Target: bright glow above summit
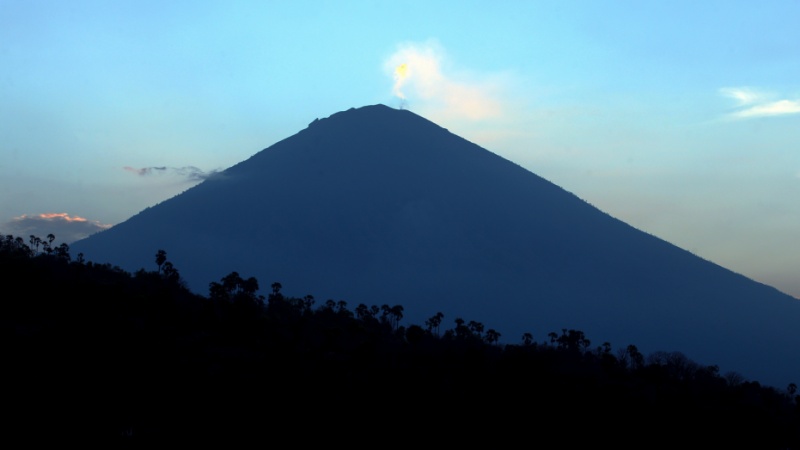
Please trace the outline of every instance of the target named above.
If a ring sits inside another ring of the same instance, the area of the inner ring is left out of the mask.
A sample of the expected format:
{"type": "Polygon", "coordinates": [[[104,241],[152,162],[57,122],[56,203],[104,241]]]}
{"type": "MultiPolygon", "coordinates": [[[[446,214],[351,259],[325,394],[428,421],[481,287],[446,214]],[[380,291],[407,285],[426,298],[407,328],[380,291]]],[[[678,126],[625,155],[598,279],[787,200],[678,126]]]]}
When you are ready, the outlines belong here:
{"type": "Polygon", "coordinates": [[[394,95],[402,99],[405,99],[405,95],[403,93],[401,89],[404,82],[408,75],[408,64],[404,63],[396,67],[394,74],[395,84],[393,89],[394,95]]]}

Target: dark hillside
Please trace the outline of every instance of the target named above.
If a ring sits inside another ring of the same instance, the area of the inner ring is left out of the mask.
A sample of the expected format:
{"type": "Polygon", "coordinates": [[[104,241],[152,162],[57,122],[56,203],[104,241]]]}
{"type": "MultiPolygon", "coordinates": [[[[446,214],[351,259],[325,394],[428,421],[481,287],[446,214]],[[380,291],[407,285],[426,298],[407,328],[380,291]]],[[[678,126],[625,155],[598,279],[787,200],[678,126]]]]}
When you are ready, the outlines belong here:
{"type": "Polygon", "coordinates": [[[760,448],[800,448],[798,401],[783,391],[746,381],[735,374],[720,375],[716,367],[699,365],[677,352],[658,352],[645,357],[633,346],[619,348],[591,342],[581,331],[564,330],[536,340],[532,334],[510,339],[518,344],[500,345],[501,334],[477,321],[437,315],[420,324],[407,324],[402,305],[348,306],[347,302],[285,296],[279,283],[272,284],[266,297],[259,294],[258,281],[232,272],[210,285],[208,298],[185,290],[179,274],[164,255],[147,270],[131,274],[112,266],[72,261],[52,254],[32,255],[12,239],[4,239],[0,254],[0,276],[7,289],[0,311],[7,392],[3,398],[5,439],[146,443],[203,443],[261,439],[300,442],[326,435],[328,442],[352,442],[359,437],[373,439],[390,433],[394,442],[468,443],[477,438],[496,443],[565,444],[641,448],[644,437],[657,435],[659,444],[680,445],[689,442],[717,447],[746,442],[760,448]]]}

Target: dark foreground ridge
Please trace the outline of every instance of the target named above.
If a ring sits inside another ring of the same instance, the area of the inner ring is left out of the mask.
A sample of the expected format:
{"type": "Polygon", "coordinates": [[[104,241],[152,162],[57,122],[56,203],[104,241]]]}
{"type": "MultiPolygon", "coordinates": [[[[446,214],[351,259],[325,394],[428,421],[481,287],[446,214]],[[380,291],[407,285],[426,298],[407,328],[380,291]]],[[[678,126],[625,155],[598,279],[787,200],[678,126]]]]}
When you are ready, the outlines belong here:
{"type": "Polygon", "coordinates": [[[633,345],[614,349],[610,343],[593,344],[583,332],[570,329],[535,338],[531,333],[507,338],[515,344],[500,344],[501,333],[476,321],[435,314],[420,324],[405,324],[402,305],[348,306],[347,302],[285,296],[279,283],[272,284],[266,297],[259,294],[258,281],[233,272],[210,284],[208,297],[186,290],[178,270],[160,250],[149,266],[132,274],[112,265],[70,260],[69,248],[54,249],[7,236],[0,241],[0,279],[5,287],[0,314],[4,361],[3,438],[10,442],[61,441],[146,444],[165,443],[303,442],[323,439],[332,444],[385,438],[398,443],[466,444],[478,439],[491,444],[610,446],[614,448],[641,448],[651,442],[676,446],[688,443],[715,448],[742,444],[754,448],[800,448],[800,412],[794,384],[783,390],[761,385],[734,373],[720,374],[718,367],[699,365],[678,352],[655,352],[646,357],[633,345]]]}
{"type": "Polygon", "coordinates": [[[283,140],[177,196],[145,210],[117,226],[72,245],[93,261],[112,261],[131,272],[150,265],[152,249],[167,248],[191,289],[204,294],[207,284],[234,270],[304,288],[323,298],[345,298],[353,304],[381,302],[404,305],[407,319],[420,323],[440,310],[457,317],[480,317],[514,337],[530,330],[579,329],[601,341],[638,344],[645,352],[678,347],[693,359],[783,386],[800,375],[800,332],[800,301],[702,259],[605,214],[565,190],[411,112],[376,105],[336,113],[283,140]]]}

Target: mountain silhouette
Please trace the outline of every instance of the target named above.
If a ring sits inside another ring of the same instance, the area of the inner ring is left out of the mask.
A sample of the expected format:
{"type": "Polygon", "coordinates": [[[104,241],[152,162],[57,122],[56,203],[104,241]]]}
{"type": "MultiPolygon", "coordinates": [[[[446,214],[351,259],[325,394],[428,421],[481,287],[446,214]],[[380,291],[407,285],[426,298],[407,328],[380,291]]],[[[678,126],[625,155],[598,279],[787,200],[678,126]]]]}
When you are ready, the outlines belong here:
{"type": "Polygon", "coordinates": [[[73,253],[83,252],[88,260],[113,263],[125,269],[155,268],[154,254],[164,248],[191,288],[205,294],[210,283],[233,271],[258,278],[263,287],[278,280],[288,294],[346,301],[351,308],[360,303],[405,306],[405,322],[420,324],[440,310],[449,324],[457,317],[480,322],[501,332],[503,342],[518,343],[523,333],[530,332],[539,339],[562,328],[583,330],[595,347],[608,340],[616,349],[633,343],[644,351],[681,351],[694,360],[778,386],[800,379],[799,300],[721,267],[619,221],[559,187],[409,111],[374,105],[336,113],[281,141],[179,195],[143,211],[123,223],[73,244],[73,253]]]}

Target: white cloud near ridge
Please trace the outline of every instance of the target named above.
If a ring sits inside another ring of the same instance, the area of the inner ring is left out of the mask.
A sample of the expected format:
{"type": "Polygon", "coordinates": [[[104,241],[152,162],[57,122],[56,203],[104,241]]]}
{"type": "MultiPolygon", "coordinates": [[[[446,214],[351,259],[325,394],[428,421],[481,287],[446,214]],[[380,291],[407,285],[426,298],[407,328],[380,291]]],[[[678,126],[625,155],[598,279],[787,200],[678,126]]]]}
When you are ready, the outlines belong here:
{"type": "Polygon", "coordinates": [[[500,118],[506,113],[507,103],[503,97],[506,83],[503,76],[495,74],[468,75],[451,71],[445,50],[436,41],[427,41],[423,43],[403,43],[384,61],[384,71],[394,79],[392,91],[403,103],[425,111],[434,116],[473,121],[500,118]]]}
{"type": "Polygon", "coordinates": [[[720,93],[725,96],[734,99],[738,102],[739,110],[729,114],[729,117],[742,119],[751,118],[776,116],[800,113],[800,99],[796,100],[783,99],[779,100],[773,100],[773,96],[759,92],[750,88],[742,87],[738,88],[724,88],[720,89],[720,93]]]}
{"type": "Polygon", "coordinates": [[[205,171],[193,166],[175,167],[159,166],[155,166],[140,168],[136,168],[129,166],[124,166],[123,170],[134,173],[140,176],[149,176],[154,174],[165,173],[177,174],[177,175],[186,177],[190,181],[201,181],[216,176],[220,173],[220,170],[205,171]]]}

